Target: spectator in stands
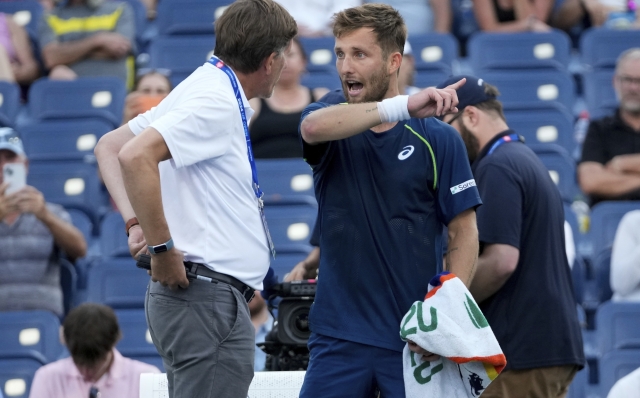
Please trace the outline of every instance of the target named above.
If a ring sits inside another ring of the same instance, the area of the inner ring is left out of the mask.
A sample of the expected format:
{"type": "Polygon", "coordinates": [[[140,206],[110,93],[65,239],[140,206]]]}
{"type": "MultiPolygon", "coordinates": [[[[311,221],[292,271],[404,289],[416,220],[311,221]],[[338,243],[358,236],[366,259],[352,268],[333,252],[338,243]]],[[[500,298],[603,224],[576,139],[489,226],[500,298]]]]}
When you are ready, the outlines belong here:
{"type": "Polygon", "coordinates": [[[331,17],[336,13],[346,8],[356,6],[362,3],[362,0],[279,0],[278,3],[282,5],[293,16],[297,23],[299,36],[308,37],[319,37],[331,35],[331,17]]]}
{"type": "Polygon", "coordinates": [[[135,51],[135,24],[133,12],[128,3],[100,0],[68,0],[58,4],[50,13],[45,13],[39,28],[39,43],[42,50],[42,55],[46,68],[50,70],[49,75],[51,79],[69,80],[85,76],[116,76],[128,83],[133,77],[133,60],[131,56],[135,51]]]}
{"type": "Polygon", "coordinates": [[[619,107],[614,115],[595,120],[591,122],[583,145],[582,156],[578,169],[578,175],[580,186],[583,192],[591,197],[591,206],[603,200],[640,200],[640,48],[634,48],[626,51],[619,57],[613,79],[613,84],[619,100],[619,107]]]}
{"type": "Polygon", "coordinates": [[[640,301],[640,210],[628,212],[622,219],[617,229],[613,245],[611,261],[611,270],[610,281],[612,290],[614,294],[612,299],[616,301],[640,301]]]}
{"type": "Polygon", "coordinates": [[[39,67],[34,57],[30,40],[25,29],[14,22],[11,15],[0,13],[0,80],[27,85],[34,81],[40,74],[39,67]]]}
{"type": "Polygon", "coordinates": [[[385,0],[381,1],[373,0],[365,0],[365,3],[384,3],[389,5],[400,12],[407,26],[409,36],[424,34],[432,32],[447,33],[451,31],[452,17],[451,0],[385,0]]]}
{"type": "Polygon", "coordinates": [[[123,123],[126,123],[138,115],[147,111],[160,103],[160,101],[166,97],[172,89],[172,83],[168,76],[168,71],[155,69],[147,71],[143,70],[139,71],[139,76],[134,91],[128,94],[125,100],[124,113],[124,118],[123,123]]]}
{"type": "MultiPolygon", "coordinates": [[[[72,260],[82,257],[86,254],[87,246],[82,233],[72,225],[69,214],[59,205],[46,203],[42,193],[32,186],[25,186],[17,192],[6,194],[7,184],[3,182],[4,176],[0,175],[0,311],[41,309],[50,311],[63,316],[63,297],[60,282],[60,266],[57,259],[64,253],[72,260]]],[[[9,128],[1,128],[0,133],[0,171],[7,163],[28,164],[21,141],[15,131],[9,128]]]]}
{"type": "Polygon", "coordinates": [[[637,396],[640,389],[640,367],[632,372],[618,380],[611,389],[608,394],[606,398],[628,398],[637,396]]]}
{"type": "Polygon", "coordinates": [[[141,1],[145,7],[147,12],[147,19],[152,20],[156,18],[157,12],[157,6],[158,0],[141,0],[141,1]]]}
{"type": "Polygon", "coordinates": [[[135,397],[139,396],[140,374],[145,373],[160,373],[159,369],[152,365],[123,357],[115,347],[121,337],[121,333],[116,315],[110,307],[95,303],[84,303],[70,311],[63,323],[62,336],[71,356],[46,365],[36,371],[32,384],[29,397],[34,398],[48,397],[57,398],[98,396],[111,397],[135,397]],[[97,391],[101,395],[90,395],[91,390],[97,391]]]}
{"type": "MultiPolygon", "coordinates": [[[[255,339],[256,343],[260,343],[265,342],[266,335],[272,330],[273,319],[267,307],[267,303],[261,295],[259,291],[256,291],[254,298],[249,304],[249,309],[252,323],[255,329],[255,339]]],[[[254,371],[265,371],[266,353],[257,347],[255,351],[254,367],[254,371]]]]}
{"type": "MultiPolygon", "coordinates": [[[[497,100],[498,90],[480,79],[466,75],[467,82],[459,91],[458,114],[445,116],[443,120],[456,128],[465,142],[483,204],[477,210],[480,251],[477,268],[470,290],[486,317],[507,359],[507,367],[482,394],[483,398],[542,397],[564,397],[574,376],[585,363],[582,339],[572,287],[571,273],[565,252],[563,203],[559,193],[547,170],[532,150],[523,144],[523,139],[507,126],[501,103],[497,100]]],[[[463,76],[454,76],[437,86],[444,87],[459,80],[463,76]]]]}
{"type": "Polygon", "coordinates": [[[406,40],[403,53],[402,62],[399,72],[398,79],[398,87],[400,95],[411,95],[420,91],[420,88],[414,87],[415,67],[415,60],[410,43],[406,40]]]}
{"type": "Polygon", "coordinates": [[[297,38],[293,41],[290,51],[286,54],[287,68],[283,70],[280,79],[277,83],[270,98],[253,98],[250,103],[255,112],[250,121],[250,127],[252,146],[255,158],[302,158],[302,153],[298,131],[298,126],[302,112],[307,105],[316,101],[329,91],[325,88],[311,89],[300,84],[301,77],[305,72],[307,57],[301,44],[297,38]]]}
{"type": "Polygon", "coordinates": [[[613,27],[636,28],[640,27],[640,11],[632,9],[633,1],[619,0],[565,0],[555,13],[553,17],[553,25],[558,28],[568,30],[574,26],[586,20],[588,26],[599,27],[605,25],[613,27]]]}
{"type": "Polygon", "coordinates": [[[473,0],[473,8],[476,19],[481,30],[489,32],[522,32],[526,31],[543,32],[548,31],[551,29],[547,22],[549,20],[553,6],[553,0],[473,0]]]}

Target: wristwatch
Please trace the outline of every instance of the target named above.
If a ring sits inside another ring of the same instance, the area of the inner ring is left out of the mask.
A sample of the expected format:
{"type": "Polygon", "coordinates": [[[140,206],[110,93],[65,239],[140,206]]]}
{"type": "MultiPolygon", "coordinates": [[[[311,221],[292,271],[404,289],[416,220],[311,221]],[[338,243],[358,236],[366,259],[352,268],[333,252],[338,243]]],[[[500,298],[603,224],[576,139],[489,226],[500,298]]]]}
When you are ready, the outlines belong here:
{"type": "Polygon", "coordinates": [[[174,244],[172,239],[171,237],[168,241],[162,244],[156,245],[147,245],[148,249],[151,254],[157,254],[171,250],[174,246],[174,244]]]}

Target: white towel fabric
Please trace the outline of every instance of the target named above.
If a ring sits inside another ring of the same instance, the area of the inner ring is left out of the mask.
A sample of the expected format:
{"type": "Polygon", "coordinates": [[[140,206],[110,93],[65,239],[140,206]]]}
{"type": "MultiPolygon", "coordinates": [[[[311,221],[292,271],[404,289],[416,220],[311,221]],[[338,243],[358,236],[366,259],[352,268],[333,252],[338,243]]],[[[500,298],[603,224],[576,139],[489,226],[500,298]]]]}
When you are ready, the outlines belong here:
{"type": "Polygon", "coordinates": [[[478,397],[498,375],[506,365],[506,359],[487,321],[468,290],[461,280],[451,273],[445,272],[435,276],[430,282],[429,290],[424,302],[416,301],[402,320],[400,334],[404,341],[410,340],[429,352],[440,355],[442,359],[432,362],[423,361],[420,355],[413,353],[406,344],[403,354],[404,382],[407,398],[457,398],[478,397]]]}

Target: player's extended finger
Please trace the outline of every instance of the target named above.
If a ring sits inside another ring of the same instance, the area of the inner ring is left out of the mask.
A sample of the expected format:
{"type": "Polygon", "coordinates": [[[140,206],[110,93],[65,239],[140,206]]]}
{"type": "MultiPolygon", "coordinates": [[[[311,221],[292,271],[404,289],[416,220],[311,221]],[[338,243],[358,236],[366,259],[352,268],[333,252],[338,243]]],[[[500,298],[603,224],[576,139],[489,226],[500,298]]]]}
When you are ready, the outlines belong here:
{"type": "Polygon", "coordinates": [[[459,103],[459,99],[456,90],[446,89],[444,90],[450,94],[452,99],[451,106],[452,109],[456,107],[459,103]]]}
{"type": "Polygon", "coordinates": [[[432,99],[437,102],[436,103],[436,107],[435,116],[440,116],[442,112],[443,108],[443,98],[436,90],[433,94],[432,99]]]}
{"type": "Polygon", "coordinates": [[[442,114],[445,114],[450,112],[451,104],[452,99],[450,93],[449,93],[445,91],[441,91],[441,93],[440,93],[443,98],[443,107],[442,114]]]}
{"type": "Polygon", "coordinates": [[[463,78],[457,82],[450,85],[445,88],[450,88],[456,90],[463,86],[466,82],[466,78],[463,78]]]}

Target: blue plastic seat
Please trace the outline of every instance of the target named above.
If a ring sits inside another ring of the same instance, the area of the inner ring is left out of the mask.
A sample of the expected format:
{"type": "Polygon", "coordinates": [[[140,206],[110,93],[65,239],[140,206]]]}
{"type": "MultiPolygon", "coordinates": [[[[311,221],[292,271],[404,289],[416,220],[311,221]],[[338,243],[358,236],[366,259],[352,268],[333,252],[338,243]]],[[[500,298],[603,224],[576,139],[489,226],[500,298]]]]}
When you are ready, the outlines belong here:
{"type": "Polygon", "coordinates": [[[33,83],[29,90],[29,107],[30,117],[38,121],[59,119],[98,118],[104,119],[114,127],[119,127],[122,123],[124,102],[126,94],[125,82],[115,77],[82,77],[72,81],[49,80],[48,78],[42,78],[33,83]]]}
{"type": "Polygon", "coordinates": [[[158,368],[161,372],[165,372],[165,370],[162,358],[160,355],[127,355],[128,358],[149,364],[154,366],[158,368]]]}
{"type": "Polygon", "coordinates": [[[5,397],[10,398],[25,398],[29,397],[30,389],[35,373],[42,365],[38,361],[31,358],[17,358],[13,359],[0,359],[0,388],[5,397]]]}
{"type": "Polygon", "coordinates": [[[45,121],[25,126],[20,129],[21,136],[29,159],[34,160],[91,160],[95,159],[93,151],[98,140],[105,134],[114,128],[111,124],[101,119],[80,119],[65,121],[61,120],[45,121]]]}
{"type": "Polygon", "coordinates": [[[598,307],[596,314],[596,329],[598,333],[599,347],[602,354],[615,350],[633,350],[640,349],[640,303],[632,302],[614,302],[610,301],[604,303],[598,307]]]}
{"type": "Polygon", "coordinates": [[[256,163],[261,189],[266,193],[264,199],[268,204],[307,203],[311,205],[315,205],[314,183],[311,169],[308,164],[301,159],[258,159],[256,163]]]}
{"type": "Polygon", "coordinates": [[[420,88],[424,88],[436,86],[445,81],[451,76],[451,72],[443,70],[435,69],[431,69],[429,70],[424,70],[416,71],[414,78],[413,86],[420,88]]]}
{"type": "Polygon", "coordinates": [[[459,50],[456,38],[452,34],[432,33],[418,35],[412,35],[409,39],[415,61],[415,66],[417,71],[430,70],[436,69],[450,74],[453,61],[457,59],[459,50]]]}
{"type": "Polygon", "coordinates": [[[301,37],[300,41],[307,56],[307,69],[310,73],[319,72],[336,72],[336,57],[334,49],[335,45],[335,39],[332,37],[309,38],[301,37]]]}
{"type": "Polygon", "coordinates": [[[574,125],[573,118],[566,108],[560,105],[554,104],[544,104],[544,106],[511,107],[507,107],[504,111],[509,127],[524,137],[527,144],[556,144],[562,146],[569,154],[573,152],[576,145],[573,135],[573,129],[574,125]]]}
{"type": "Polygon", "coordinates": [[[640,350],[619,350],[606,353],[599,361],[599,375],[600,379],[599,388],[601,397],[606,397],[615,383],[622,378],[640,367],[640,350]]]}
{"type": "Polygon", "coordinates": [[[600,69],[605,68],[614,69],[619,55],[624,51],[634,47],[638,47],[640,41],[637,30],[622,30],[599,28],[592,28],[583,33],[580,38],[580,51],[583,63],[588,66],[600,69]]]}
{"type": "Polygon", "coordinates": [[[157,356],[159,355],[155,346],[152,341],[149,333],[144,309],[120,309],[115,311],[123,337],[118,343],[116,347],[124,356],[157,356]]]}
{"type": "Polygon", "coordinates": [[[158,3],[157,20],[160,35],[202,35],[213,34],[214,30],[214,20],[218,18],[227,6],[234,2],[232,0],[164,0],[158,3]]]}
{"type": "MultiPolygon", "coordinates": [[[[20,108],[20,87],[13,83],[0,81],[0,127],[14,127],[17,115],[20,108]]],[[[0,3],[1,5],[7,3],[0,3]]]]}
{"type": "Polygon", "coordinates": [[[282,253],[294,253],[309,252],[310,248],[309,241],[315,224],[317,213],[317,207],[310,205],[294,205],[284,206],[275,205],[271,206],[265,206],[265,214],[273,241],[277,252],[282,253]]]}
{"type": "Polygon", "coordinates": [[[586,367],[580,371],[576,374],[569,388],[569,391],[566,397],[569,398],[583,398],[587,397],[588,376],[589,372],[588,368],[586,367]]]}
{"type": "Polygon", "coordinates": [[[213,34],[210,35],[188,36],[158,36],[153,39],[150,46],[150,67],[168,69],[171,71],[170,79],[174,87],[180,83],[196,69],[204,64],[211,55],[215,46],[215,38],[213,34]]]}
{"type": "Polygon", "coordinates": [[[108,204],[108,197],[98,177],[96,164],[79,161],[31,161],[27,178],[28,184],[33,186],[42,192],[47,201],[71,207],[81,208],[88,214],[92,214],[92,219],[97,220],[99,215],[104,212],[108,204]]]}
{"type": "Polygon", "coordinates": [[[105,258],[95,263],[88,271],[87,294],[87,301],[101,303],[109,306],[113,308],[144,308],[144,302],[146,290],[150,278],[146,271],[136,267],[135,262],[132,258],[105,258]]]}
{"type": "Polygon", "coordinates": [[[597,71],[588,72],[583,75],[584,95],[590,115],[591,120],[598,119],[602,117],[614,114],[618,106],[618,102],[613,85],[614,70],[601,70],[597,71]]]}
{"type": "Polygon", "coordinates": [[[106,213],[100,225],[100,251],[102,255],[112,257],[130,257],[127,237],[125,233],[125,223],[120,213],[115,211],[106,213]]]}
{"type": "Polygon", "coordinates": [[[90,245],[93,238],[93,234],[94,226],[93,222],[89,215],[85,212],[79,209],[75,208],[67,208],[65,209],[71,217],[73,225],[81,231],[88,245],[90,245]]]}
{"type": "Polygon", "coordinates": [[[0,312],[0,358],[7,357],[31,357],[43,364],[56,360],[62,351],[62,346],[59,340],[59,332],[60,322],[58,317],[51,312],[42,310],[33,310],[29,311],[18,311],[0,312]]]}
{"type": "Polygon", "coordinates": [[[41,19],[43,12],[43,7],[38,1],[30,0],[22,0],[20,1],[6,1],[0,2],[0,13],[13,14],[14,23],[15,22],[26,29],[30,36],[37,37],[38,29],[38,25],[41,19]]]}
{"type": "Polygon", "coordinates": [[[627,212],[640,209],[640,201],[605,201],[597,204],[592,208],[589,237],[593,245],[593,254],[596,255],[612,245],[619,222],[627,212]]]}
{"type": "Polygon", "coordinates": [[[567,203],[572,203],[580,192],[576,180],[576,166],[575,161],[571,158],[566,150],[558,145],[550,144],[540,144],[536,145],[532,144],[530,146],[548,170],[552,179],[557,186],[563,199],[567,203]]]}
{"type": "Polygon", "coordinates": [[[571,43],[567,34],[558,30],[542,33],[535,32],[515,33],[510,34],[478,32],[471,37],[468,43],[469,61],[476,74],[490,70],[527,69],[549,69],[566,70],[570,59],[571,43]]]}
{"type": "Polygon", "coordinates": [[[307,73],[302,76],[301,80],[301,84],[305,86],[313,89],[318,88],[326,88],[330,90],[338,89],[342,87],[340,78],[335,69],[331,70],[317,71],[307,73]]]}
{"type": "Polygon", "coordinates": [[[556,70],[506,71],[494,71],[480,73],[479,77],[498,88],[501,94],[498,98],[507,107],[516,106],[526,106],[530,104],[562,104],[568,111],[572,110],[575,100],[575,84],[573,78],[568,72],[556,70]]]}
{"type": "Polygon", "coordinates": [[[611,258],[613,248],[609,247],[596,254],[595,258],[593,262],[596,276],[596,284],[599,300],[601,303],[611,299],[613,294],[610,282],[611,258]]]}

